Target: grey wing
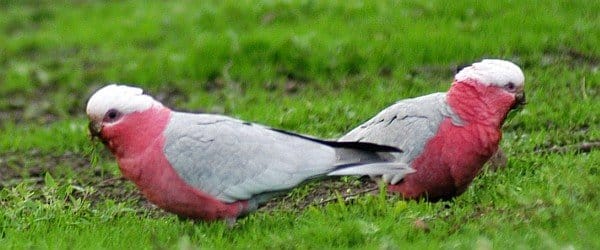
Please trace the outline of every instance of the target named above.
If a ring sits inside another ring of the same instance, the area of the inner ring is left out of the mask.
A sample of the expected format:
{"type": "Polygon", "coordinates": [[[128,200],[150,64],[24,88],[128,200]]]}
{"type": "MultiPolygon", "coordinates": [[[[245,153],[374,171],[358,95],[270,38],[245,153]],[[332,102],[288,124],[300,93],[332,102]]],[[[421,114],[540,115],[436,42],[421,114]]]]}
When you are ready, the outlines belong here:
{"type": "Polygon", "coordinates": [[[425,145],[430,138],[434,136],[444,118],[455,116],[446,103],[445,98],[445,93],[435,93],[429,95],[400,101],[382,111],[368,121],[354,129],[339,139],[339,141],[356,141],[376,143],[400,148],[404,152],[395,154],[396,160],[410,164],[422,151],[425,145]]]}
{"type": "Polygon", "coordinates": [[[334,148],[311,141],[277,132],[258,125],[248,123],[224,116],[179,113],[174,112],[165,134],[166,139],[164,151],[170,164],[188,184],[225,202],[233,202],[239,200],[247,200],[258,194],[284,190],[293,188],[307,179],[324,174],[334,166],[336,160],[334,148]]]}

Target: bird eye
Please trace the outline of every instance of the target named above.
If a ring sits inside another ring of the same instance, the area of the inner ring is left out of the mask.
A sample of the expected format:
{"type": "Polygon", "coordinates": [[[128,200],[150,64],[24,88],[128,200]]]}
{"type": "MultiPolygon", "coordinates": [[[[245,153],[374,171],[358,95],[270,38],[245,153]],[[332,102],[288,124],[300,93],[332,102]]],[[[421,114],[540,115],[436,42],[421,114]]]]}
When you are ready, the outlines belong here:
{"type": "Polygon", "coordinates": [[[506,86],[506,89],[510,91],[514,91],[516,88],[515,84],[513,82],[509,82],[506,86]]]}
{"type": "Polygon", "coordinates": [[[110,111],[109,109],[105,115],[104,120],[104,121],[108,121],[108,122],[117,120],[121,115],[121,113],[115,109],[110,109],[110,111]]]}

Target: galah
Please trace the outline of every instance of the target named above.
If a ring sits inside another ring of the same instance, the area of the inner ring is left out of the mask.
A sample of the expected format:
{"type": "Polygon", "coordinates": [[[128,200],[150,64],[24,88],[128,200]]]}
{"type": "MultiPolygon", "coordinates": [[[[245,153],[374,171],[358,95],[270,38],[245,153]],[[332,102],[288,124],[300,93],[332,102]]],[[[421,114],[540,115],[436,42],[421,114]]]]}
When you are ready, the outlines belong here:
{"type": "Polygon", "coordinates": [[[525,103],[524,84],[524,76],[522,70],[512,62],[494,59],[486,59],[468,66],[457,73],[448,92],[431,94],[415,98],[402,100],[385,109],[369,120],[338,139],[347,142],[353,141],[368,142],[397,147],[404,150],[400,153],[394,153],[395,161],[406,164],[416,171],[405,176],[403,172],[398,175],[381,173],[374,175],[372,170],[360,166],[333,171],[330,175],[370,175],[375,178],[379,177],[388,184],[388,190],[399,193],[406,199],[426,198],[430,200],[450,199],[463,193],[467,188],[485,163],[497,150],[502,136],[501,127],[509,111],[525,103]]]}
{"type": "Polygon", "coordinates": [[[208,221],[222,219],[232,222],[238,217],[254,210],[260,205],[277,194],[290,189],[310,179],[322,176],[333,170],[351,166],[362,166],[397,174],[412,171],[405,164],[389,163],[386,159],[392,153],[401,151],[395,148],[368,143],[327,141],[270,128],[221,115],[176,112],[164,106],[138,88],[121,85],[108,85],[94,93],[89,99],[86,110],[90,123],[91,134],[100,138],[116,158],[122,174],[134,183],[148,200],[163,209],[183,217],[208,221]]]}

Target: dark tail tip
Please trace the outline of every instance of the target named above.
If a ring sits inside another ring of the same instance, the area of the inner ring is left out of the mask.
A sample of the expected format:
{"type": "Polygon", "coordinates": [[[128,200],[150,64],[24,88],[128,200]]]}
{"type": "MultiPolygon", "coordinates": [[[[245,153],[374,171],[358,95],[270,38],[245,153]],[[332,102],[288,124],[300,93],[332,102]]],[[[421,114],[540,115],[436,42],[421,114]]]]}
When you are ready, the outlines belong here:
{"type": "Polygon", "coordinates": [[[382,145],[373,143],[365,142],[357,142],[349,141],[351,142],[339,141],[327,141],[324,143],[333,147],[338,147],[354,149],[367,151],[374,152],[394,152],[401,153],[404,151],[396,147],[386,145],[382,145]]]}
{"type": "Polygon", "coordinates": [[[325,140],[319,139],[312,137],[298,134],[288,131],[272,128],[269,129],[285,134],[309,140],[334,147],[355,149],[373,152],[397,152],[399,153],[404,152],[400,149],[395,147],[366,142],[342,141],[325,140]]]}

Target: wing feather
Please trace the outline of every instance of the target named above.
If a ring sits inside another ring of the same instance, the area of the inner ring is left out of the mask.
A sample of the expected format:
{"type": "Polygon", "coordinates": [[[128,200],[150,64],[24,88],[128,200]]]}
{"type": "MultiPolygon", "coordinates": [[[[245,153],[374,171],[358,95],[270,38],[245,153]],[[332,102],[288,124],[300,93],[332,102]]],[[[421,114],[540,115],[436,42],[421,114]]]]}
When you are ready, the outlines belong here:
{"type": "Polygon", "coordinates": [[[289,189],[294,187],[307,179],[324,174],[335,167],[336,161],[335,149],[317,142],[278,132],[259,125],[252,124],[224,116],[204,114],[190,114],[174,112],[170,122],[165,132],[166,138],[164,152],[172,166],[188,184],[225,202],[233,202],[239,200],[248,200],[253,196],[262,193],[289,189]]]}
{"type": "Polygon", "coordinates": [[[435,93],[428,95],[415,98],[402,100],[385,109],[369,120],[351,131],[339,139],[341,141],[353,141],[368,142],[391,146],[399,148],[404,151],[400,153],[394,153],[397,161],[409,164],[421,153],[427,141],[434,136],[443,120],[448,117],[455,119],[445,100],[445,93],[435,93]]]}

